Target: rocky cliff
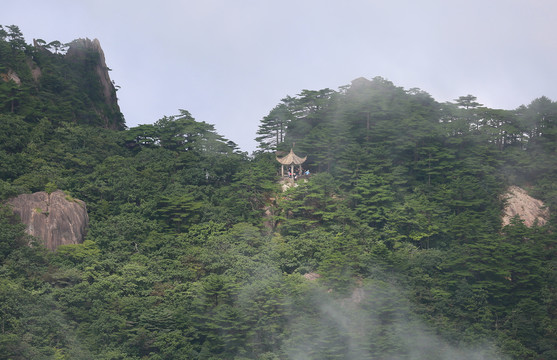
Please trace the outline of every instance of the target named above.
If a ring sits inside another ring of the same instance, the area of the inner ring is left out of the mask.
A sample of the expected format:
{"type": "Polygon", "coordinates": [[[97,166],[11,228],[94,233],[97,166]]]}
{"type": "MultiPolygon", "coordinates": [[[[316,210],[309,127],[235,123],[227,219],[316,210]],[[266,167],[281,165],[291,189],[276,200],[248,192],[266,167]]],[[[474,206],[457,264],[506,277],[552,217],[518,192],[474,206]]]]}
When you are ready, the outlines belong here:
{"type": "Polygon", "coordinates": [[[97,95],[101,96],[106,106],[104,109],[96,105],[95,109],[98,114],[104,121],[104,128],[121,129],[122,124],[118,121],[118,114],[122,115],[117,101],[116,89],[110,78],[108,65],[106,65],[105,56],[98,39],[91,40],[87,38],[83,39],[79,38],[69,43],[69,47],[65,57],[68,61],[84,65],[82,69],[85,79],[87,73],[93,73],[96,75],[89,78],[96,79],[94,82],[99,84],[93,84],[84,87],[95,90],[91,92],[90,97],[94,99],[97,95]]]}
{"type": "Polygon", "coordinates": [[[89,62],[88,55],[93,54],[95,61],[91,63],[101,85],[102,93],[106,104],[112,106],[118,106],[115,90],[110,78],[105,60],[105,56],[98,39],[91,40],[87,38],[85,39],[77,39],[71,42],[68,50],[66,56],[68,59],[75,60],[85,63],[89,62]]]}
{"type": "Polygon", "coordinates": [[[55,250],[58,246],[68,244],[77,244],[83,242],[88,223],[88,217],[85,204],[83,201],[71,198],[62,191],[58,190],[49,194],[45,192],[39,192],[32,194],[23,194],[8,201],[12,206],[15,214],[19,215],[22,221],[26,226],[26,232],[31,235],[43,241],[44,245],[51,250],[55,250]]]}
{"type": "Polygon", "coordinates": [[[109,75],[110,70],[106,64],[105,56],[98,39],[77,39],[67,44],[61,44],[58,40],[48,44],[43,40],[34,40],[34,46],[27,46],[25,51],[21,49],[12,49],[11,45],[0,38],[0,54],[12,54],[8,56],[0,56],[0,101],[0,111],[24,116],[26,120],[47,118],[55,124],[66,122],[91,125],[118,130],[126,129],[125,121],[118,104],[116,93],[117,89],[109,75]]]}

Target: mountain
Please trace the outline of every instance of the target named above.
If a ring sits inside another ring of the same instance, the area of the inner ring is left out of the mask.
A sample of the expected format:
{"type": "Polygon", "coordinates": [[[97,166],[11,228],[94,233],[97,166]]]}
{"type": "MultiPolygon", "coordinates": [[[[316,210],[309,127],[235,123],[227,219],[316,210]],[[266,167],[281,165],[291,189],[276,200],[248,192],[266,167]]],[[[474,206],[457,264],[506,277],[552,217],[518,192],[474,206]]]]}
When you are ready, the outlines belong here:
{"type": "Polygon", "coordinates": [[[0,359],[399,359],[557,359],[557,270],[555,212],[557,205],[557,104],[544,96],[514,110],[488,109],[472,95],[464,95],[452,102],[440,103],[422,89],[404,89],[383,78],[359,78],[338,89],[302,90],[298,95],[288,95],[262,119],[258,135],[261,150],[249,157],[207,123],[195,119],[187,110],[127,130],[111,101],[115,101],[96,42],[78,40],[71,51],[58,43],[35,40],[35,46],[25,44],[14,27],[7,27],[1,45],[0,177],[0,359]],[[85,202],[90,225],[83,243],[59,245],[54,252],[29,235],[6,200],[34,192],[56,193],[85,202]],[[281,164],[276,160],[294,150],[311,174],[295,180],[281,178],[281,164]],[[505,209],[525,207],[527,203],[539,219],[531,223],[505,209]]]}
{"type": "Polygon", "coordinates": [[[116,89],[109,76],[109,69],[105,63],[104,54],[98,40],[78,39],[64,45],[57,41],[47,43],[41,39],[35,39],[32,45],[25,44],[23,37],[16,25],[0,30],[0,106],[3,112],[22,116],[27,122],[36,122],[43,118],[47,118],[58,124],[64,122],[93,125],[113,129],[125,129],[125,123],[117,102],[116,89]]]}

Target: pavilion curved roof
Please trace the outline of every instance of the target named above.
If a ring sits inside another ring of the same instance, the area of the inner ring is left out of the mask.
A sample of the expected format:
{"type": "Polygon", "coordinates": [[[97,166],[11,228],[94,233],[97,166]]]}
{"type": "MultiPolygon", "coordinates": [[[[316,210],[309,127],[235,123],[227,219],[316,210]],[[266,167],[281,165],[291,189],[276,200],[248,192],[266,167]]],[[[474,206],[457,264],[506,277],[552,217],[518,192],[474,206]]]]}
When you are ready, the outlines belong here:
{"type": "Polygon", "coordinates": [[[305,162],[307,158],[307,156],[302,158],[294,154],[293,150],[291,149],[289,154],[281,158],[276,157],[277,161],[284,165],[290,165],[292,164],[299,165],[305,162]]]}

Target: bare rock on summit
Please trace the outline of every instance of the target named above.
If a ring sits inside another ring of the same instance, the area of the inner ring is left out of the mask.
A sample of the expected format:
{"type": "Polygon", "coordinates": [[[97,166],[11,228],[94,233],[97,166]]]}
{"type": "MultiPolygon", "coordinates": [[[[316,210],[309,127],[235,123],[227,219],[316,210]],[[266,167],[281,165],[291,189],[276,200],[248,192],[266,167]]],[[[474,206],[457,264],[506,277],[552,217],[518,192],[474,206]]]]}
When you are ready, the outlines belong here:
{"type": "Polygon", "coordinates": [[[105,61],[105,56],[98,39],[91,40],[87,38],[83,39],[79,38],[71,42],[68,50],[66,56],[71,59],[78,59],[83,62],[87,62],[88,57],[91,53],[98,57],[98,63],[93,67],[98,76],[104,97],[105,102],[109,105],[117,105],[116,95],[108,72],[108,68],[105,61]]]}
{"type": "Polygon", "coordinates": [[[549,209],[547,209],[542,201],[529,196],[525,190],[517,186],[510,186],[505,196],[506,202],[503,218],[503,226],[508,225],[514,216],[518,215],[521,220],[523,220],[525,225],[529,227],[533,226],[536,222],[540,226],[545,224],[549,218],[549,209]]]}
{"type": "Polygon", "coordinates": [[[20,216],[21,220],[26,226],[26,232],[31,235],[43,241],[44,245],[50,250],[54,250],[61,245],[82,243],[85,235],[88,224],[88,217],[85,204],[83,201],[71,198],[62,191],[58,190],[49,194],[46,192],[39,192],[31,194],[23,194],[8,201],[12,205],[14,213],[20,216]]]}

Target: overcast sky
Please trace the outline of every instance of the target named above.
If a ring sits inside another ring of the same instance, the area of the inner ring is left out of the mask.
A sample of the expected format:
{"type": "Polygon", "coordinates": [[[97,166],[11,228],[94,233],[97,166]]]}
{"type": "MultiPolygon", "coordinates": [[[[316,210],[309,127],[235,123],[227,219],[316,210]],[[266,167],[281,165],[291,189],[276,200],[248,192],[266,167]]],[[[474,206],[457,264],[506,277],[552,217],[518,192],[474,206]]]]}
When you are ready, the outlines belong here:
{"type": "Polygon", "coordinates": [[[255,137],[259,121],[287,95],[293,96],[306,89],[338,88],[361,76],[370,79],[378,75],[406,89],[417,87],[429,93],[438,101],[451,101],[461,95],[474,94],[479,102],[493,108],[513,109],[543,95],[557,101],[557,1],[553,0],[282,0],[155,0],[17,0],[4,5],[0,13],[0,25],[18,25],[29,44],[35,38],[66,43],[78,38],[100,39],[112,80],[121,87],[118,93],[119,103],[128,127],[154,122],[164,116],[178,114],[180,108],[190,111],[196,120],[214,124],[218,133],[238,144],[242,150],[251,152],[256,149],[255,137]]]}

